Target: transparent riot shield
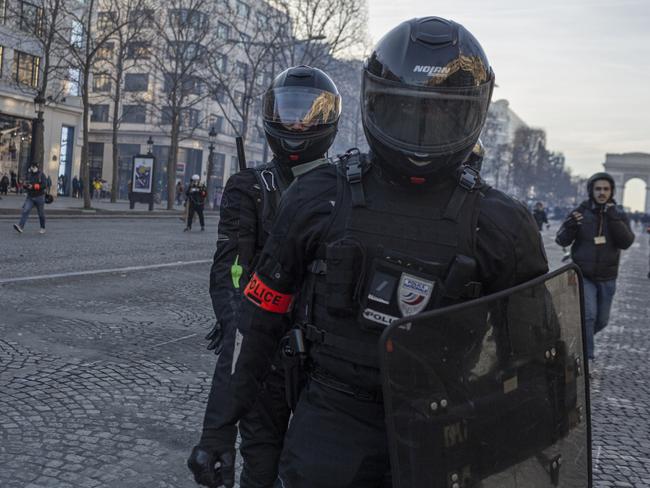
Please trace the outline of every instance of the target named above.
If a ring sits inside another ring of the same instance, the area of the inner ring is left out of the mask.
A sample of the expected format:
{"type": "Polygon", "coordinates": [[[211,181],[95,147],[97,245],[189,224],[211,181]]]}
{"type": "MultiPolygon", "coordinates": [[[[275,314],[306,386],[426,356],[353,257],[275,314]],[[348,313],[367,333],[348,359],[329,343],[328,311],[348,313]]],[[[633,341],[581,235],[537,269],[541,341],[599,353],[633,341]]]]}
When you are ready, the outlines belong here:
{"type": "Polygon", "coordinates": [[[581,296],[581,278],[576,267],[572,265],[511,289],[473,301],[417,315],[394,322],[384,331],[380,343],[382,377],[394,488],[587,488],[592,487],[589,395],[585,359],[581,296]]]}

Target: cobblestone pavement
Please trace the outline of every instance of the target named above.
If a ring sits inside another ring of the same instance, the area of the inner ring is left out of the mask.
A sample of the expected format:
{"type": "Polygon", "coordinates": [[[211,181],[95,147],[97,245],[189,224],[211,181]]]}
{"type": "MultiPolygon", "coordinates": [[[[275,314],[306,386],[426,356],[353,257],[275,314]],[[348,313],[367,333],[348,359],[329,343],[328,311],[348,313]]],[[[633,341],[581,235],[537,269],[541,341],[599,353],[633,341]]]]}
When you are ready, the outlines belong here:
{"type": "MultiPolygon", "coordinates": [[[[213,322],[207,287],[209,263],[174,267],[0,284],[0,488],[37,487],[194,487],[184,462],[198,436],[215,357],[204,349],[203,337],[213,322]]],[[[646,359],[650,340],[644,330],[650,323],[647,237],[640,234],[633,248],[625,254],[610,326],[597,338],[599,375],[592,385],[595,486],[650,487],[650,434],[647,420],[650,396],[645,380],[649,369],[646,359]]],[[[215,222],[208,220],[208,232],[182,233],[182,223],[169,220],[60,220],[52,224],[44,237],[34,232],[19,235],[3,225],[0,229],[0,279],[78,271],[211,259],[214,248],[215,222]]],[[[543,234],[552,265],[557,268],[563,252],[552,243],[553,228],[543,234]]]]}

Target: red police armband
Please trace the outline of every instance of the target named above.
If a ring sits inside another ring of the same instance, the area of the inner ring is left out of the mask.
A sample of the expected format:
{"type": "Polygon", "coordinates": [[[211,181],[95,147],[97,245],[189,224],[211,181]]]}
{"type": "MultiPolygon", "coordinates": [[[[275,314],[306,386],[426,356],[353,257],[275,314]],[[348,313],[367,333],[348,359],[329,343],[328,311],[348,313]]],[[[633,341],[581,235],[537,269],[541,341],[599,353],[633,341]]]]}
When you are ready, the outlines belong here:
{"type": "Polygon", "coordinates": [[[264,284],[258,276],[254,274],[244,291],[245,296],[251,301],[264,310],[275,313],[284,314],[290,310],[293,300],[293,295],[289,294],[285,294],[274,290],[264,284]]]}
{"type": "Polygon", "coordinates": [[[40,184],[36,183],[35,185],[34,183],[34,190],[39,191],[40,189],[40,184]]]}

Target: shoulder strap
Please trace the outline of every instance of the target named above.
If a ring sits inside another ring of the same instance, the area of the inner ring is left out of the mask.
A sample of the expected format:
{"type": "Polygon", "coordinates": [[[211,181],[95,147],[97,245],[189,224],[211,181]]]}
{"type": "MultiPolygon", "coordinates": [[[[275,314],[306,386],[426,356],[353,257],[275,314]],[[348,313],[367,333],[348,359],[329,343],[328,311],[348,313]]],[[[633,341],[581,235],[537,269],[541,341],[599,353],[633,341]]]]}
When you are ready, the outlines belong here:
{"type": "Polygon", "coordinates": [[[355,207],[362,207],[366,205],[365,196],[363,186],[363,179],[364,167],[359,149],[354,148],[347,151],[348,152],[339,159],[344,163],[345,175],[351,192],[352,206],[355,207]]]}
{"type": "Polygon", "coordinates": [[[469,193],[482,189],[483,189],[483,184],[479,172],[469,166],[462,166],[458,174],[458,183],[443,214],[443,218],[450,220],[457,221],[458,217],[466,199],[469,193]]]}

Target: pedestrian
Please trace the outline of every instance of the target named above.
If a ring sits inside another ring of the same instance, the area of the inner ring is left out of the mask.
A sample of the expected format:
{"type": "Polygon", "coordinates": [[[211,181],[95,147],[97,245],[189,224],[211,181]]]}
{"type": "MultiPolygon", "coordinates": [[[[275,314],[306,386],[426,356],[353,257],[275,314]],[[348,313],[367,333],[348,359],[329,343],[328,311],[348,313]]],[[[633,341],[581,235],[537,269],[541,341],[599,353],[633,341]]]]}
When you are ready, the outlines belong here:
{"type": "MultiPolygon", "coordinates": [[[[278,75],[264,95],[263,123],[266,137],[273,154],[272,162],[258,167],[245,169],[232,175],[227,182],[223,198],[225,203],[221,208],[216,252],[210,275],[210,291],[217,324],[209,336],[211,340],[208,348],[220,353],[205,414],[203,434],[199,443],[193,450],[188,462],[197,482],[210,485],[214,480],[213,467],[202,462],[213,457],[211,432],[213,415],[217,403],[227,402],[230,394],[231,363],[235,354],[237,325],[240,321],[238,298],[250,279],[254,264],[259,258],[276,213],[281,194],[289,186],[295,175],[321,165],[330,165],[325,156],[334,139],[340,113],[340,96],[334,82],[321,70],[303,66],[288,69],[278,75]],[[315,120],[319,121],[317,128],[307,131],[315,120]],[[330,103],[319,105],[319,99],[326,99],[330,103]],[[325,110],[315,114],[314,109],[325,110]]],[[[283,366],[277,353],[256,402],[256,407],[238,423],[241,439],[240,450],[243,460],[240,488],[271,487],[277,478],[278,463],[291,412],[286,396],[283,366]]]]}
{"type": "Polygon", "coordinates": [[[177,182],[176,189],[176,205],[180,206],[184,202],[182,202],[184,194],[184,188],[182,183],[180,180],[177,182]]]}
{"type": "Polygon", "coordinates": [[[33,162],[28,169],[27,178],[24,183],[24,187],[27,193],[25,201],[22,208],[21,218],[18,224],[13,225],[14,229],[19,233],[23,233],[24,228],[32,208],[36,206],[39,218],[40,226],[40,234],[45,234],[45,216],[44,209],[45,205],[46,177],[39,169],[37,163],[33,162]]]}
{"type": "Polygon", "coordinates": [[[587,336],[587,353],[590,360],[595,359],[595,347],[594,336],[606,327],[609,319],[611,306],[615,292],[621,251],[630,247],[634,240],[634,234],[630,227],[629,221],[622,207],[618,205],[614,199],[615,191],[615,181],[608,173],[600,172],[591,176],[587,183],[588,199],[584,201],[566,217],[556,235],[556,242],[561,246],[571,246],[571,259],[581,270],[583,278],[586,336],[587,336]]]}
{"type": "Polygon", "coordinates": [[[200,182],[200,176],[196,174],[191,177],[191,183],[186,192],[188,211],[186,223],[185,232],[191,231],[194,216],[195,212],[198,216],[201,227],[201,231],[205,231],[204,213],[203,213],[205,201],[207,194],[207,189],[205,185],[200,182]]]}
{"type": "Polygon", "coordinates": [[[49,175],[47,175],[46,180],[46,193],[49,194],[51,193],[52,180],[49,175]]]}
{"type": "MultiPolygon", "coordinates": [[[[399,311],[398,301],[409,292],[403,278],[417,291],[417,312],[506,289],[548,272],[548,266],[535,222],[526,207],[483,183],[475,169],[463,165],[484,126],[495,77],[479,42],[461,25],[441,18],[431,17],[406,21],[381,38],[363,66],[360,115],[371,152],[366,156],[350,150],[337,165],[322,165],[300,176],[283,195],[279,210],[244,294],[236,334],[237,348],[230,366],[229,393],[210,413],[210,423],[203,435],[211,440],[206,464],[219,463],[215,485],[234,486],[233,448],[237,422],[255,404],[259,384],[263,382],[285,330],[295,297],[300,297],[295,307],[306,316],[303,334],[311,379],[301,394],[284,441],[276,486],[291,488],[390,487],[391,471],[379,366],[378,340],[387,323],[412,313],[399,311]],[[399,315],[391,316],[376,310],[384,300],[399,315]],[[452,276],[445,287],[432,286],[452,276]]],[[[427,399],[422,415],[430,415],[427,399]]],[[[334,109],[324,96],[319,102],[334,109]]]]}
{"type": "Polygon", "coordinates": [[[547,224],[547,228],[551,227],[549,226],[547,215],[544,209],[544,206],[542,202],[537,202],[533,212],[533,216],[536,222],[538,228],[540,232],[543,230],[543,224],[547,224]]]}
{"type": "Polygon", "coordinates": [[[10,181],[11,189],[13,189],[18,195],[17,182],[17,177],[16,173],[12,170],[10,172],[10,181]]]}
{"type": "Polygon", "coordinates": [[[83,198],[84,196],[84,192],[88,190],[84,189],[84,182],[80,176],[79,178],[79,183],[78,181],[79,189],[78,198],[83,198]]]}
{"type": "Polygon", "coordinates": [[[8,193],[9,183],[10,185],[8,176],[5,173],[0,180],[0,194],[4,194],[6,196],[8,193]]]}
{"type": "Polygon", "coordinates": [[[57,194],[60,195],[64,195],[65,193],[65,179],[64,175],[59,175],[57,182],[57,194]]]}
{"type": "Polygon", "coordinates": [[[79,192],[80,194],[79,187],[79,181],[76,175],[73,177],[72,184],[72,197],[75,198],[79,198],[79,192]]]}

